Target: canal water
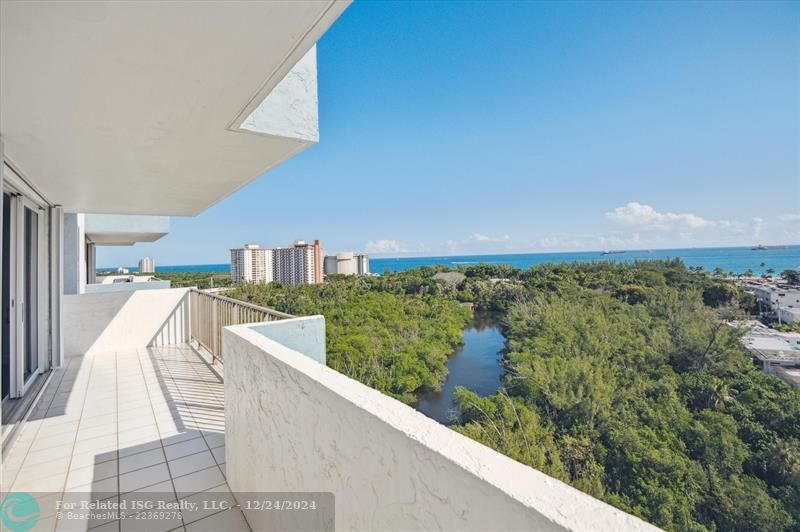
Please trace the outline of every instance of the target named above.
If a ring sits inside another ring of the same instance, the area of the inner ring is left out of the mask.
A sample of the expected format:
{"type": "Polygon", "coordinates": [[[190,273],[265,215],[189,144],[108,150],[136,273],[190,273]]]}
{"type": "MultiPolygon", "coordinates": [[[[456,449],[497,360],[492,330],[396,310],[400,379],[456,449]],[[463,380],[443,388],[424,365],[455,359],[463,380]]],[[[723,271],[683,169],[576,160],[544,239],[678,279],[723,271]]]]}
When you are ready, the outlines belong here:
{"type": "Polygon", "coordinates": [[[502,364],[506,340],[500,326],[501,313],[492,312],[476,312],[470,325],[463,331],[463,344],[456,349],[449,359],[447,365],[449,372],[441,391],[430,391],[424,394],[416,405],[417,410],[438,421],[447,424],[451,422],[451,412],[453,408],[453,399],[456,386],[463,386],[481,396],[491,395],[497,391],[501,385],[504,371],[502,364]]]}

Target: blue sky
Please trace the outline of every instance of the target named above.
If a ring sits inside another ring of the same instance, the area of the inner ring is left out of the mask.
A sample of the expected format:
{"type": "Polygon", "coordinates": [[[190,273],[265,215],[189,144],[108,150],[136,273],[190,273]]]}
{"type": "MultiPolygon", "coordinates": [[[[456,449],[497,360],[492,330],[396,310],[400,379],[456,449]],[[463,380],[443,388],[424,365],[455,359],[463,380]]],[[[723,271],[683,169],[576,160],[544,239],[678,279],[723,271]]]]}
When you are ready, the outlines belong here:
{"type": "Polygon", "coordinates": [[[228,263],[228,249],[249,241],[271,246],[319,238],[328,252],[351,250],[394,256],[800,243],[800,3],[710,3],[378,2],[356,1],[318,43],[320,142],[195,218],[172,218],[171,233],[156,243],[98,250],[99,266],[131,265],[147,254],[162,265],[228,263]],[[302,212],[298,211],[297,194],[305,194],[302,212]]]}

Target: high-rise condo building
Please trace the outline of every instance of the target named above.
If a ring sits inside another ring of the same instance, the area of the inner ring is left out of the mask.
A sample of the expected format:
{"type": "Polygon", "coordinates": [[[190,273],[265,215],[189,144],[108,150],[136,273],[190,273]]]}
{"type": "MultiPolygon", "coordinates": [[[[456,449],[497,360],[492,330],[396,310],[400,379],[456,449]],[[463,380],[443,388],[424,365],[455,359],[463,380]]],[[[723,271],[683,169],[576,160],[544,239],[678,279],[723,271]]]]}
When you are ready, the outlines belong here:
{"type": "Polygon", "coordinates": [[[266,282],[277,281],[287,284],[314,284],[321,283],[323,279],[323,253],[320,240],[315,240],[312,245],[303,241],[296,241],[291,247],[279,248],[263,248],[254,244],[246,244],[243,248],[231,249],[231,275],[233,283],[244,282],[266,282]]]}
{"type": "Polygon", "coordinates": [[[149,257],[145,257],[140,260],[138,264],[138,269],[139,273],[155,273],[155,261],[149,257]]]}
{"type": "Polygon", "coordinates": [[[274,279],[273,250],[268,248],[262,248],[258,245],[254,244],[245,244],[243,248],[231,249],[231,275],[233,283],[244,282],[270,282],[274,279]]]}
{"type": "Polygon", "coordinates": [[[317,284],[323,282],[323,254],[320,241],[316,239],[312,245],[303,241],[296,241],[292,247],[282,248],[274,248],[274,280],[287,284],[317,284]]]}

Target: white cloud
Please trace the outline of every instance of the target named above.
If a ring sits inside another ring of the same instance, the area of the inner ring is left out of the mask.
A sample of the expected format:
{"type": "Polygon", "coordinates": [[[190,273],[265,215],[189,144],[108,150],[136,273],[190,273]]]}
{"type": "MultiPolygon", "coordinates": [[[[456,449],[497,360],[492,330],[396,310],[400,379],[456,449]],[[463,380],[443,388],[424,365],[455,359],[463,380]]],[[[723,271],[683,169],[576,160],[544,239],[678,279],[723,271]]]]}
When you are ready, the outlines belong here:
{"type": "Polygon", "coordinates": [[[761,217],[754,217],[751,219],[752,225],[752,232],[754,237],[759,237],[761,234],[761,232],[764,221],[761,217]]]}
{"type": "Polygon", "coordinates": [[[785,222],[800,222],[800,213],[788,213],[781,215],[780,219],[785,222]]]}
{"type": "Polygon", "coordinates": [[[379,239],[366,242],[365,248],[368,253],[374,253],[378,254],[385,253],[400,253],[406,251],[399,241],[390,239],[379,239]]]}
{"type": "Polygon", "coordinates": [[[656,211],[652,206],[643,204],[636,202],[629,202],[626,206],[616,208],[611,212],[607,212],[606,217],[610,220],[630,225],[662,229],[669,229],[678,226],[684,226],[692,229],[706,227],[715,223],[691,213],[682,213],[660,212],[656,211]]]}
{"type": "Polygon", "coordinates": [[[502,242],[509,241],[511,238],[509,234],[503,234],[502,236],[494,237],[489,236],[485,234],[479,233],[474,233],[471,238],[476,241],[483,242],[502,242]]]}
{"type": "Polygon", "coordinates": [[[539,247],[547,249],[560,247],[561,245],[560,239],[556,236],[548,236],[538,240],[537,244],[539,247]]]}

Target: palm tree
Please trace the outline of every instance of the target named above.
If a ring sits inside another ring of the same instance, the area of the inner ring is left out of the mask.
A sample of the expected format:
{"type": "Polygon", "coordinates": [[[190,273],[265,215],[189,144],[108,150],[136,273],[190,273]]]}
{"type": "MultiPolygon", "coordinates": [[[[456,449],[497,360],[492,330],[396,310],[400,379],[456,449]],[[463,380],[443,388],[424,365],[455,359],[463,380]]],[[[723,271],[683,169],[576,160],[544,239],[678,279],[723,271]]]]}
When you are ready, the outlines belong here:
{"type": "Polygon", "coordinates": [[[708,407],[714,410],[718,410],[725,405],[733,401],[733,396],[727,383],[720,379],[715,379],[714,383],[712,384],[708,407]]]}

